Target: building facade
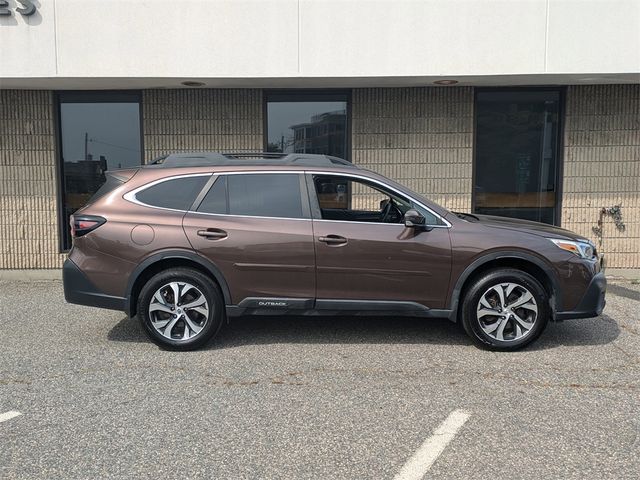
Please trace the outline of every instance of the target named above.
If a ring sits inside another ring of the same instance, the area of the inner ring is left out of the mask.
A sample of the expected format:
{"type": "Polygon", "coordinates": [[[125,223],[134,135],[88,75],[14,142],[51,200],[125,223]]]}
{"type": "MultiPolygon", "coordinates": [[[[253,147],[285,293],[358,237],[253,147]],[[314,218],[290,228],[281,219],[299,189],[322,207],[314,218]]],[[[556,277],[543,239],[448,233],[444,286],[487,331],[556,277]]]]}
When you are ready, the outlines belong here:
{"type": "Polygon", "coordinates": [[[608,2],[556,0],[451,2],[377,1],[200,1],[195,9],[161,0],[114,7],[110,2],[65,0],[9,1],[0,3],[0,269],[60,269],[70,242],[67,218],[103,184],[106,170],[135,166],[169,152],[210,151],[284,151],[334,154],[397,180],[449,209],[512,216],[560,225],[598,242],[611,269],[640,270],[640,2],[612,0],[608,2]]]}

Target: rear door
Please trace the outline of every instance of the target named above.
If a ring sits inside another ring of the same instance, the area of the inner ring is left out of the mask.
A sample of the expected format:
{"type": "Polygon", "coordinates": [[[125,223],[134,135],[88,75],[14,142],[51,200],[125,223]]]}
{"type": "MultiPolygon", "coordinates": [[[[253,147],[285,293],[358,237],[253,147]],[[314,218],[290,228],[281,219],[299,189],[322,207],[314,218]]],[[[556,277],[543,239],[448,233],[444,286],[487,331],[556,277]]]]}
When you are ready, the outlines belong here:
{"type": "Polygon", "coordinates": [[[183,223],[186,234],[194,249],[214,263],[221,271],[228,283],[233,303],[242,307],[253,308],[306,308],[312,306],[315,295],[314,251],[312,225],[304,175],[296,172],[256,172],[226,173],[215,176],[214,183],[198,205],[184,216],[183,223]]]}
{"type": "Polygon", "coordinates": [[[417,303],[430,309],[444,309],[451,267],[451,246],[447,225],[438,216],[399,193],[370,180],[347,174],[309,173],[307,186],[311,194],[311,206],[314,219],[314,240],[316,248],[317,286],[317,307],[357,309],[377,306],[381,310],[389,309],[410,310],[417,307],[410,303],[417,303]],[[404,226],[403,215],[410,208],[419,209],[433,228],[429,231],[418,231],[404,226]],[[392,208],[387,207],[391,200],[392,208]]]}

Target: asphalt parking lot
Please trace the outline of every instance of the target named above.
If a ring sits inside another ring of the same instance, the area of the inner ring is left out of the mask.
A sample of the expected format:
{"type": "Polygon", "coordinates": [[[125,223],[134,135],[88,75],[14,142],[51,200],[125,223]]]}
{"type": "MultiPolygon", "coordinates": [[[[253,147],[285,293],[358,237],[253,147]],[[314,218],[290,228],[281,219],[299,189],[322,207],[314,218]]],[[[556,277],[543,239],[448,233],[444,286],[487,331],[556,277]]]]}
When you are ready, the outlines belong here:
{"type": "Polygon", "coordinates": [[[427,478],[617,478],[637,478],[640,471],[640,286],[624,282],[609,287],[607,308],[600,318],[552,324],[535,345],[516,353],[495,353],[476,349],[456,326],[445,321],[404,318],[242,318],[233,321],[207,350],[185,353],[165,352],[148,341],[136,322],[119,313],[64,304],[61,281],[0,282],[0,478],[65,478],[382,479],[409,478],[403,467],[424,445],[450,436],[427,472],[427,478]],[[451,433],[439,429],[454,411],[469,416],[451,433]]]}

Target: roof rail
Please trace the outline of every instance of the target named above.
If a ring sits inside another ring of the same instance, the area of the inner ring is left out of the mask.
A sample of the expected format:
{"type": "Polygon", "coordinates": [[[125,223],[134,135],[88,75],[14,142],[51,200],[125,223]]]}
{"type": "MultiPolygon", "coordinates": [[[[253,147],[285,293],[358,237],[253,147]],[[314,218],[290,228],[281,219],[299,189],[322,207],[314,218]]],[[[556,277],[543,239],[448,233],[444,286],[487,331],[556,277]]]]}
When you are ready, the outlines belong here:
{"type": "Polygon", "coordinates": [[[343,167],[358,168],[352,163],[340,158],[327,155],[299,153],[257,152],[218,153],[214,152],[196,152],[192,153],[182,153],[170,154],[157,158],[144,167],[149,168],[166,168],[212,166],[259,166],[298,165],[314,167],[343,167]]]}

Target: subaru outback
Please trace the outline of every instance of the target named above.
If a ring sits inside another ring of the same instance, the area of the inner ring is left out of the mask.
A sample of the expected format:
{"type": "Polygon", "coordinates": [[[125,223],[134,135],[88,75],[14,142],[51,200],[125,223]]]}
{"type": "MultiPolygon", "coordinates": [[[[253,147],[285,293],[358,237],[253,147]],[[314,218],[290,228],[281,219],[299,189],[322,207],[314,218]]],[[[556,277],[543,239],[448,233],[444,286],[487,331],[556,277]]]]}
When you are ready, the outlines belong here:
{"type": "Polygon", "coordinates": [[[513,350],[529,344],[541,334],[549,321],[598,316],[604,308],[606,283],[600,258],[593,242],[567,230],[545,224],[511,218],[451,212],[389,179],[332,156],[303,154],[241,154],[197,153],[168,155],[140,168],[107,172],[107,181],[85,207],[74,213],[70,222],[73,245],[63,269],[65,299],[71,303],[120,310],[138,318],[152,341],[165,348],[184,350],[198,348],[214,338],[228,318],[243,315],[380,315],[446,318],[460,323],[476,345],[499,350],[513,350]]]}

